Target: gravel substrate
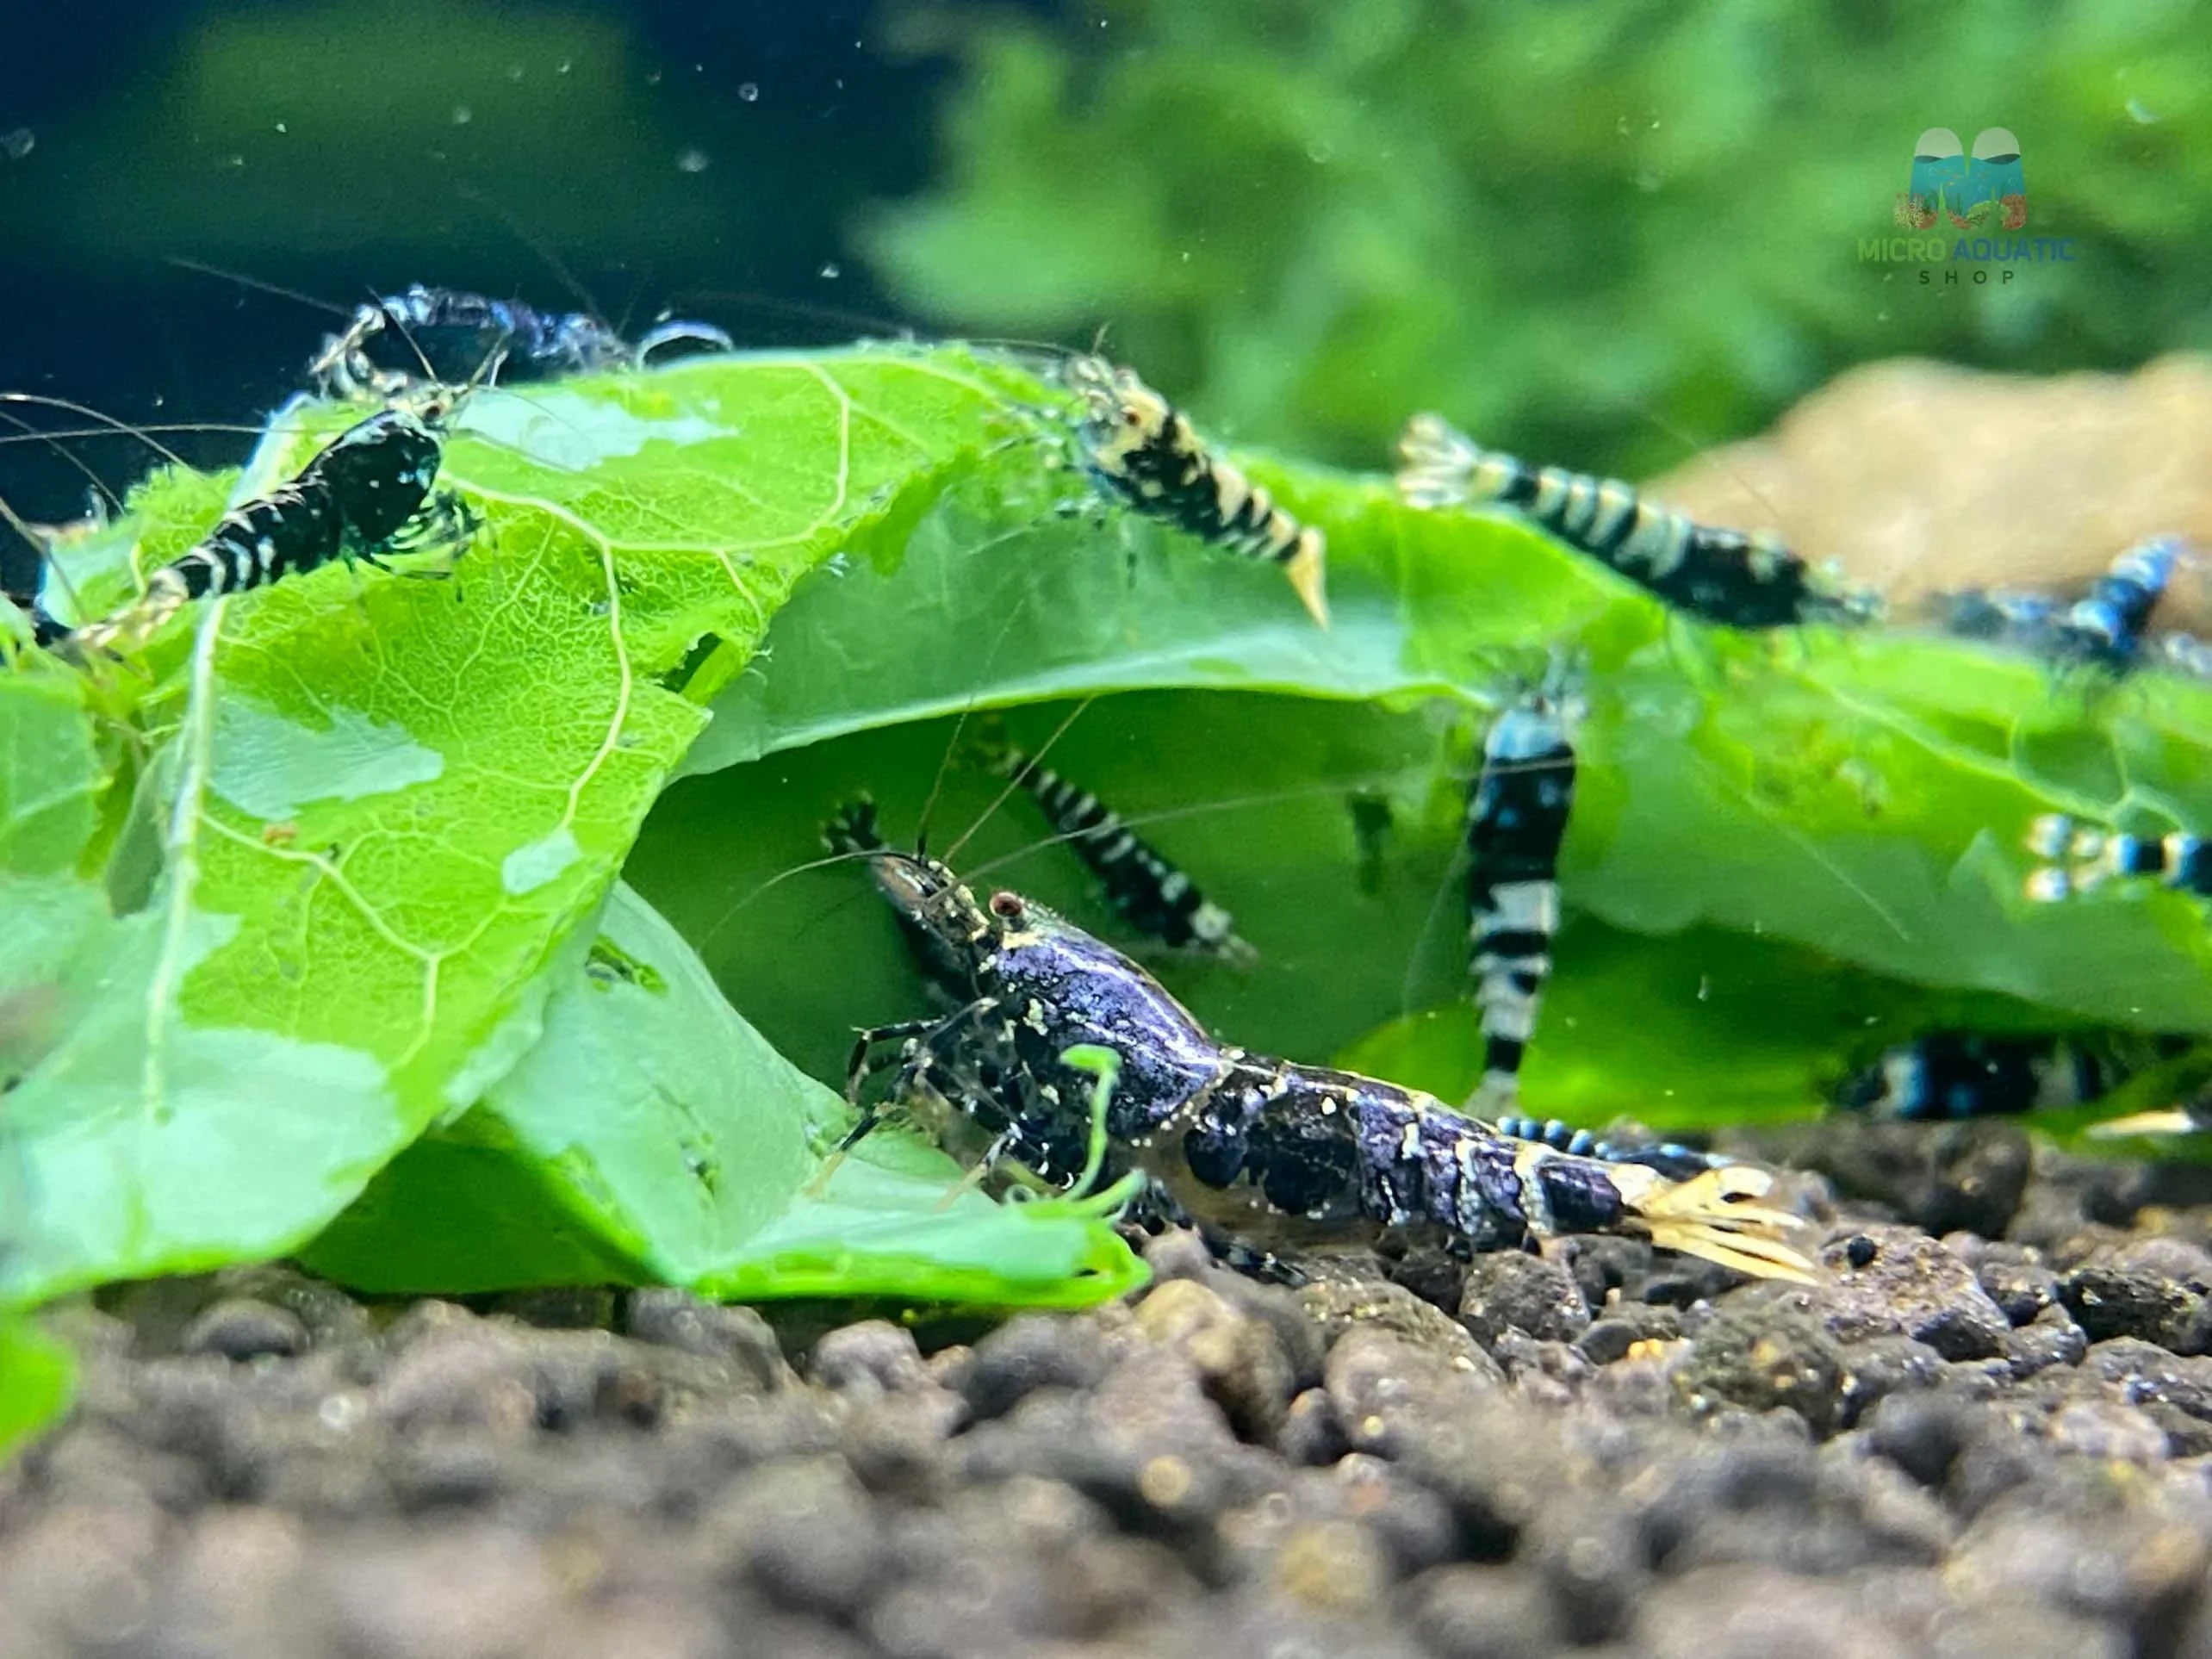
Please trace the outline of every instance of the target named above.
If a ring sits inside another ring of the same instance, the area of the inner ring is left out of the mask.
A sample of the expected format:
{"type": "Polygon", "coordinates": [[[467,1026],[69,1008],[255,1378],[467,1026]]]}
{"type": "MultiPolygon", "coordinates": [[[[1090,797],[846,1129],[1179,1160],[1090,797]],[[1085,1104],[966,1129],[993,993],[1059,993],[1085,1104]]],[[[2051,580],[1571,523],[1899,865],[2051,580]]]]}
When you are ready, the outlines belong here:
{"type": "Polygon", "coordinates": [[[281,1268],[141,1288],[53,1318],[86,1356],[81,1401],[68,1425],[0,1476],[0,1655],[415,1659],[1114,1653],[1240,1656],[1870,1656],[2212,1655],[2212,1210],[2196,1177],[2036,1155],[2010,1125],[1923,1131],[1836,1123],[1768,1140],[1818,1173],[1796,1182],[1828,1279],[1818,1289],[1753,1284],[1619,1240],[1568,1244],[1550,1258],[1328,1261],[1296,1292],[1223,1273],[1185,1236],[1155,1242],[1150,1290],[1091,1314],[904,1325],[839,1309],[718,1308],[674,1292],[542,1294],[472,1309],[443,1302],[370,1306],[281,1268]]]}

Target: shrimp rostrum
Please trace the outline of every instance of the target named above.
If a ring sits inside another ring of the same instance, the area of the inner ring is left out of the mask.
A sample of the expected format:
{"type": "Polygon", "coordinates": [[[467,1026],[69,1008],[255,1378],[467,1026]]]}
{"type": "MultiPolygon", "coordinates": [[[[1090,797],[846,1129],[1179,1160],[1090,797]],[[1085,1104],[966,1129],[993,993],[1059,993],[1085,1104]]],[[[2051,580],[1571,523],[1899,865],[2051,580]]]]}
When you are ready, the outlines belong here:
{"type": "MultiPolygon", "coordinates": [[[[848,1090],[858,1104],[880,1056],[895,1069],[886,1103],[973,1130],[985,1170],[1011,1163],[1048,1187],[1068,1188],[1086,1167],[1092,1123],[1092,1078],[1061,1057],[1078,1044],[1107,1048],[1121,1063],[1106,1111],[1109,1174],[1146,1177],[1146,1210],[1165,1221],[1188,1222],[1239,1257],[1328,1247],[1383,1227],[1434,1237],[1457,1253],[1532,1246],[1559,1233],[1622,1233],[1758,1276],[1809,1281],[1811,1264],[1783,1240],[1797,1219],[1762,1203],[1770,1176],[1734,1165],[1677,1181],[1643,1165],[1610,1164],[1507,1135],[1426,1094],[1352,1073],[1264,1057],[1220,1044],[1139,965],[1043,907],[1003,890],[982,904],[941,862],[886,851],[870,859],[874,881],[910,932],[927,935],[955,1006],[948,1015],[863,1031],[854,1050],[848,1090]]],[[[882,1106],[865,1109],[848,1146],[877,1122],[882,1106]]]]}

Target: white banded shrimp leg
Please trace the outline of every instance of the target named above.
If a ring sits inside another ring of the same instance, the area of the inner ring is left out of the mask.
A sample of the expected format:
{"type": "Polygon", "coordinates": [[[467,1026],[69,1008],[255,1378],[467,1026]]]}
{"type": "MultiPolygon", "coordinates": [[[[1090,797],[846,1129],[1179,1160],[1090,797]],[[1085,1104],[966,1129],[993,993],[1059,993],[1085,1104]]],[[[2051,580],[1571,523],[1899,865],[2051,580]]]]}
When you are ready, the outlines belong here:
{"type": "Polygon", "coordinates": [[[1640,1145],[1620,1145],[1602,1138],[1586,1128],[1576,1128],[1558,1119],[1539,1120],[1531,1116],[1507,1115],[1495,1120],[1497,1132],[1512,1139],[1532,1141],[1575,1156],[1589,1158],[1603,1163],[1640,1165],[1675,1180],[1687,1180],[1699,1173],[1735,1165],[1732,1158],[1668,1140],[1640,1145]]]}

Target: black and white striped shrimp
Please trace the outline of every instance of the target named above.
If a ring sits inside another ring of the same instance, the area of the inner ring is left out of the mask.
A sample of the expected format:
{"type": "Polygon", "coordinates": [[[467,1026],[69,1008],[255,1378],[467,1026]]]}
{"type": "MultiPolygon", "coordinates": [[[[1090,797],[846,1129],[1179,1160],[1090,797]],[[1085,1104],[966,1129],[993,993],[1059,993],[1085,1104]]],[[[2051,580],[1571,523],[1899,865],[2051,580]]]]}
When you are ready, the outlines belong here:
{"type": "Polygon", "coordinates": [[[2143,542],[2121,554],[2084,599],[2067,609],[2058,625],[2058,648],[2067,658],[2116,672],[2124,671],[2134,662],[2152,617],[2186,550],[2178,537],[2161,537],[2143,542]]]}
{"type": "Polygon", "coordinates": [[[325,444],[291,480],[229,512],[195,547],[152,573],[140,596],[111,614],[62,633],[47,618],[39,632],[76,655],[123,655],[140,648],[190,603],[204,596],[252,590],[344,558],[382,568],[387,556],[464,544],[479,522],[457,494],[433,488],[443,457],[443,432],[458,395],[441,388],[411,407],[389,407],[354,425],[325,444]]]}
{"type": "Polygon", "coordinates": [[[1072,357],[1061,370],[1065,382],[1083,404],[1077,435],[1085,465],[1093,478],[1128,504],[1233,554],[1279,565],[1308,613],[1325,629],[1330,622],[1325,589],[1326,539],[1320,528],[1302,525],[1233,464],[1209,451],[1186,416],[1128,370],[1092,354],[1072,357]]]}
{"type": "Polygon", "coordinates": [[[2051,814],[2037,818],[2031,826],[2026,844],[2032,854],[2046,861],[2029,874],[2024,887],[2029,898],[2039,902],[2056,902],[2091,890],[2109,879],[2122,878],[2149,879],[2197,897],[2212,898],[2212,841],[2191,831],[2178,830],[2157,836],[2143,836],[2082,826],[2066,814],[2051,814]]]}
{"type": "MultiPolygon", "coordinates": [[[[2162,537],[2143,541],[2120,554],[2083,599],[2069,606],[2045,594],[2005,590],[1969,590],[1945,596],[1944,631],[1960,637],[1996,641],[2035,652],[2063,665],[2097,668],[2114,674],[2124,674],[2138,662],[2151,619],[2188,550],[2179,537],[2162,537]]],[[[2185,668],[2185,649],[2169,649],[2166,659],[2185,668]]]]}
{"type": "MultiPolygon", "coordinates": [[[[1425,1094],[1377,1079],[1223,1047],[1139,965],[1047,910],[1004,890],[981,904],[945,865],[923,856],[883,853],[869,861],[875,885],[897,911],[962,966],[965,1001],[950,1014],[864,1031],[848,1073],[848,1095],[861,1102],[879,1051],[895,1069],[888,1101],[974,1126],[987,1140],[979,1166],[1016,1165],[1046,1184],[1065,1188],[1090,1168],[1091,1077],[1063,1057],[1079,1045],[1107,1049],[1120,1063],[1106,1115],[1107,1175],[1141,1174],[1151,1215],[1191,1224],[1244,1257],[1339,1245],[1384,1227],[1432,1236],[1455,1252],[1531,1246],[1560,1233],[1622,1233],[1758,1276],[1810,1282],[1812,1265],[1784,1240],[1796,1218],[1756,1203],[1771,1183],[1765,1172],[1731,1165],[1678,1183],[1640,1165],[1605,1163],[1507,1136],[1425,1094]]],[[[867,1106],[845,1144],[855,1142],[881,1115],[867,1106]]]]}
{"type": "Polygon", "coordinates": [[[1838,1108],[1883,1118],[1908,1121],[1959,1120],[2088,1104],[2102,1098],[2164,1051],[2159,1039],[2143,1039],[2139,1046],[2044,1034],[2005,1035],[1942,1029],[1892,1047],[1873,1063],[1847,1078],[1832,1097],[1838,1108]]]}
{"type": "MultiPolygon", "coordinates": [[[[2101,1033],[2095,1035],[1997,1035],[1942,1029],[1890,1048],[1877,1061],[1846,1079],[1833,1097],[1838,1108],[1902,1122],[1950,1122],[2093,1105],[2151,1069],[2190,1054],[2196,1041],[2185,1036],[2101,1033]]],[[[2087,1126],[2091,1137],[2197,1133],[2212,1127],[2212,1094],[2087,1126]]]]}
{"type": "Polygon", "coordinates": [[[1967,589],[1941,596],[1942,631],[1957,637],[1998,642],[2037,650],[2047,649],[2063,608],[2058,600],[2046,594],[2008,590],[1967,589]]]}
{"type": "Polygon", "coordinates": [[[725,351],[736,349],[727,332],[701,321],[672,320],[655,327],[633,345],[589,312],[544,313],[519,300],[505,300],[417,283],[358,308],[345,331],[326,339],[322,350],[308,367],[314,383],[326,396],[386,400],[419,386],[419,369],[457,379],[470,365],[495,360],[509,380],[542,379],[619,367],[644,367],[656,352],[680,342],[725,351]],[[406,332],[413,367],[381,366],[372,359],[370,346],[388,328],[406,332]]]}
{"type": "Polygon", "coordinates": [[[230,432],[244,436],[265,436],[264,426],[198,421],[153,426],[136,426],[71,399],[25,392],[0,392],[0,405],[55,411],[79,418],[84,425],[59,432],[41,428],[5,407],[0,407],[0,424],[16,430],[0,436],[0,446],[44,445],[90,486],[85,513],[62,523],[34,523],[0,498],[0,521],[19,536],[26,557],[0,562],[10,568],[10,584],[3,596],[25,621],[34,643],[45,648],[59,644],[71,632],[71,624],[48,610],[46,590],[49,585],[64,594],[72,614],[78,612],[65,567],[81,547],[106,532],[115,517],[126,512],[123,496],[67,445],[70,439],[124,438],[145,448],[165,463],[188,471],[191,464],[155,434],[230,432]]]}
{"type": "Polygon", "coordinates": [[[1848,624],[1871,620],[1880,609],[1872,594],[1841,589],[1815,573],[1804,559],[1774,537],[1703,525],[1646,500],[1630,484],[1551,467],[1537,468],[1501,451],[1482,447],[1432,413],[1414,416],[1399,444],[1398,494],[1410,506],[1428,509],[1497,503],[1513,507],[1565,542],[1686,612],[1742,629],[1768,629],[1814,622],[1848,624]]]}
{"type": "Polygon", "coordinates": [[[1036,759],[997,738],[985,745],[992,769],[1017,784],[1037,805],[1059,836],[1091,872],[1115,910],[1137,930],[1173,949],[1248,963],[1255,953],[1236,933],[1233,914],[1208,898],[1187,873],[1124,823],[1118,813],[1036,759]]]}
{"type": "Polygon", "coordinates": [[[1552,966],[1552,944],[1561,920],[1556,865],[1573,806],[1577,760],[1563,701],[1539,693],[1499,714],[1484,739],[1482,765],[1469,792],[1464,823],[1471,974],[1484,1037],[1484,1076],[1469,1105],[1479,1111],[1496,1113],[1518,1097],[1519,1072],[1552,966]]]}

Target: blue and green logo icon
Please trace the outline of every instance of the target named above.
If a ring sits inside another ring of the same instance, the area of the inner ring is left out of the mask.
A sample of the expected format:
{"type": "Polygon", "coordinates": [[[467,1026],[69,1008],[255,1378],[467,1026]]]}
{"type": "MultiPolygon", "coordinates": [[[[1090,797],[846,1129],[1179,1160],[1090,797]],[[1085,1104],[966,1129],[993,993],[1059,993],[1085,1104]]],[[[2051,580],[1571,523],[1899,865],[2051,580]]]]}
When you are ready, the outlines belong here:
{"type": "Polygon", "coordinates": [[[1991,127],[1979,133],[1969,152],[1953,129],[1934,127],[1923,134],[1915,146],[1908,188],[1896,197],[1896,221],[1907,230],[1925,231],[1935,227],[1939,213],[1959,230],[1998,227],[2016,232],[2027,225],[2028,205],[2019,142],[2010,129],[1991,127]]]}

